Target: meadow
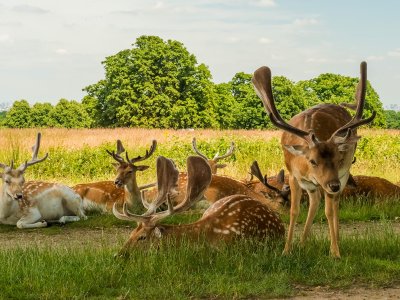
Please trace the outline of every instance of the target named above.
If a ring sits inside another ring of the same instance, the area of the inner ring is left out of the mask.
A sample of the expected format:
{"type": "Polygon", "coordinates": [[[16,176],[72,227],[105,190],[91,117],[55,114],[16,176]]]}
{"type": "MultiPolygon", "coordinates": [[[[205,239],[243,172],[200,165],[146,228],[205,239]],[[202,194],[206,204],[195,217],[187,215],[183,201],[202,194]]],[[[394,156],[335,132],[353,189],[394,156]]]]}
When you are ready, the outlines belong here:
{"type": "MultiPolygon", "coordinates": [[[[139,247],[127,260],[117,259],[113,256],[126,240],[134,224],[119,220],[111,215],[90,215],[88,220],[66,225],[33,230],[19,230],[11,226],[0,225],[0,299],[113,299],[231,299],[285,297],[301,294],[304,289],[321,286],[333,291],[350,289],[355,286],[365,289],[377,289],[400,286],[400,199],[390,199],[375,206],[360,198],[341,203],[340,218],[342,227],[340,246],[343,259],[335,260],[329,256],[329,243],[323,207],[320,208],[314,222],[314,235],[304,247],[299,247],[296,239],[293,255],[282,257],[283,241],[261,243],[253,241],[239,241],[235,244],[212,247],[205,242],[196,244],[185,241],[177,246],[173,239],[154,247],[139,247]]],[[[192,153],[191,140],[196,136],[199,149],[211,157],[217,152],[224,153],[233,140],[236,145],[235,155],[224,161],[229,165],[220,173],[240,179],[246,179],[251,162],[257,159],[264,174],[275,175],[283,166],[278,131],[216,131],[206,130],[184,131],[132,129],[103,129],[85,130],[43,129],[40,157],[46,152],[50,153],[47,161],[29,168],[26,173],[26,179],[57,181],[71,185],[82,182],[114,179],[113,160],[104,150],[114,150],[116,139],[121,139],[131,157],[144,154],[154,138],[159,142],[154,156],[142,163],[152,167],[138,175],[140,184],[155,181],[155,159],[159,154],[175,160],[180,170],[184,170],[186,157],[192,153]]],[[[363,129],[358,132],[362,136],[356,153],[357,161],[352,167],[352,174],[379,176],[394,182],[400,182],[400,131],[363,129]]],[[[30,147],[34,144],[36,129],[2,129],[0,133],[0,162],[8,163],[12,159],[18,164],[30,158],[30,147]]],[[[184,223],[196,220],[201,214],[195,212],[169,218],[167,223],[184,223]]],[[[299,222],[304,223],[307,205],[303,204],[299,222]]],[[[289,216],[283,213],[283,221],[288,224],[289,216]]],[[[296,236],[300,234],[301,223],[296,236]]]]}

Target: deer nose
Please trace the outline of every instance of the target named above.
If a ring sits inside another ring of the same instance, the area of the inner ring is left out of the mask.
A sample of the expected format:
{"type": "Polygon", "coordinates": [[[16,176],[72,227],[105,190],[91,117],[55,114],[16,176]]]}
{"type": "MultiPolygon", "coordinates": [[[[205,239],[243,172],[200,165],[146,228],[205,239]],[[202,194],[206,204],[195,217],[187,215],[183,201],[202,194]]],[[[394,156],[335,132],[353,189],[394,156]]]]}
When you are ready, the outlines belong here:
{"type": "Polygon", "coordinates": [[[114,183],[115,185],[120,187],[121,185],[122,187],[122,181],[118,179],[114,181],[114,183]]]}
{"type": "Polygon", "coordinates": [[[21,193],[17,193],[15,196],[17,200],[21,200],[23,198],[23,194],[21,193]]]}
{"type": "Polygon", "coordinates": [[[341,186],[340,181],[330,181],[332,182],[328,183],[328,187],[330,188],[332,192],[336,192],[335,193],[339,191],[341,186]]]}

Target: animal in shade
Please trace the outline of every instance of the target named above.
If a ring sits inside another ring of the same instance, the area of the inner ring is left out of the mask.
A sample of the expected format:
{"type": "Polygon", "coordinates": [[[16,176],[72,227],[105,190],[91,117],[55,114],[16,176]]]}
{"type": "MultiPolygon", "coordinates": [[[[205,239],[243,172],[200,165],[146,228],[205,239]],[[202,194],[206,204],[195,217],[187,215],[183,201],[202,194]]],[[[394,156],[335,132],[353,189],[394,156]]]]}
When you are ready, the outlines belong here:
{"type": "Polygon", "coordinates": [[[339,237],[339,205],[338,196],[344,188],[348,180],[355,150],[358,139],[357,128],[362,125],[370,123],[375,118],[375,111],[370,118],[362,119],[367,83],[367,63],[361,62],[361,75],[356,94],[357,107],[354,117],[342,106],[333,104],[320,104],[295,115],[288,123],[281,117],[275,105],[271,81],[271,70],[267,67],[262,67],[256,70],[252,79],[256,92],[261,99],[268,114],[273,124],[284,131],[281,140],[286,167],[289,172],[289,182],[291,194],[290,222],[284,251],[285,255],[291,251],[294,229],[299,213],[302,189],[306,191],[309,197],[309,210],[300,243],[304,243],[309,235],[312,223],[319,205],[321,196],[320,187],[323,191],[325,199],[325,213],[328,221],[330,238],[330,252],[333,257],[340,257],[338,241],[339,237]]]}

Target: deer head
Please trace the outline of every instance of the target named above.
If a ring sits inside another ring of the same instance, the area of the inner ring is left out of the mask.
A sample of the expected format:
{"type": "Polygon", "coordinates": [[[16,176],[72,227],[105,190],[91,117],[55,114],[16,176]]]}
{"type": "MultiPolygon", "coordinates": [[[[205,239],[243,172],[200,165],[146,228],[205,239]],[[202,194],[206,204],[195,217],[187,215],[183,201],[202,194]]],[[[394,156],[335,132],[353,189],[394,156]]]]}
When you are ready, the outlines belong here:
{"type": "Polygon", "coordinates": [[[266,197],[278,203],[283,206],[287,206],[290,202],[290,189],[289,185],[286,185],[284,181],[284,170],[280,171],[277,177],[277,182],[282,185],[282,190],[268,183],[268,179],[267,174],[263,176],[260,169],[257,161],[254,161],[251,166],[250,170],[250,174],[258,179],[270,192],[263,193],[266,197]]]}
{"type": "Polygon", "coordinates": [[[149,168],[149,166],[141,165],[136,165],[137,162],[143,161],[149,158],[154,152],[157,144],[156,140],[152,140],[152,145],[149,150],[146,150],[146,154],[143,156],[138,156],[134,158],[130,159],[127,151],[126,154],[126,161],[121,155],[125,150],[120,140],[117,140],[117,152],[106,150],[108,154],[114,158],[118,162],[114,165],[117,172],[117,176],[115,180],[115,185],[118,187],[122,187],[130,183],[137,185],[136,180],[136,175],[137,171],[143,171],[149,168]]]}
{"type": "Polygon", "coordinates": [[[18,201],[23,199],[23,186],[25,182],[24,175],[25,170],[30,166],[39,163],[43,161],[49,156],[47,152],[44,157],[40,159],[37,158],[38,153],[40,147],[41,133],[37,134],[36,142],[32,149],[33,154],[31,160],[21,164],[18,168],[14,169],[14,164],[12,160],[9,166],[3,163],[0,163],[0,168],[5,169],[1,175],[3,182],[3,195],[7,195],[9,200],[18,200],[18,201]]]}
{"type": "Polygon", "coordinates": [[[159,224],[162,220],[171,215],[185,211],[191,207],[202,198],[205,190],[211,181],[211,171],[209,166],[205,160],[200,157],[190,156],[187,160],[187,165],[188,179],[187,183],[186,196],[184,201],[174,207],[172,203],[171,195],[174,195],[178,177],[174,164],[171,164],[169,159],[162,157],[158,157],[159,167],[157,170],[158,186],[159,186],[157,199],[167,201],[168,210],[156,213],[153,208],[149,209],[146,213],[139,215],[133,214],[129,212],[126,204],[124,204],[122,214],[118,211],[115,204],[113,208],[113,214],[118,218],[124,220],[134,221],[138,223],[137,228],[132,233],[128,241],[125,245],[120,253],[122,255],[126,255],[129,249],[141,241],[161,238],[165,232],[165,226],[159,224]]]}
{"type": "Polygon", "coordinates": [[[210,159],[205,155],[199,151],[197,147],[196,138],[193,138],[192,143],[192,147],[194,152],[207,161],[210,166],[212,174],[216,174],[218,169],[227,167],[226,166],[226,164],[221,164],[217,162],[220,160],[226,158],[232,155],[235,149],[235,147],[234,142],[231,142],[231,145],[224,155],[219,156],[219,152],[216,153],[213,159],[210,159]]]}
{"type": "MultiPolygon", "coordinates": [[[[363,107],[364,107],[367,79],[366,63],[362,62],[360,67],[361,71],[361,76],[360,81],[357,87],[356,97],[357,103],[356,113],[352,119],[338,128],[326,123],[326,116],[321,113],[314,113],[311,109],[298,115],[298,125],[294,126],[295,120],[289,124],[283,120],[276,108],[272,92],[271,77],[271,70],[267,67],[262,67],[256,70],[252,79],[256,92],[261,99],[268,114],[271,120],[274,125],[290,134],[282,138],[283,146],[285,150],[285,158],[286,162],[295,160],[297,156],[303,158],[300,174],[306,174],[313,183],[321,186],[324,190],[330,194],[337,194],[343,189],[339,179],[339,169],[346,169],[346,172],[350,168],[356,144],[359,138],[356,134],[356,128],[362,125],[370,123],[376,115],[375,111],[370,118],[362,119],[363,107]],[[317,136],[313,129],[319,128],[317,136]],[[307,131],[299,128],[303,126],[307,131]],[[321,127],[327,129],[322,131],[321,127]]],[[[332,105],[325,110],[333,115],[338,114],[337,119],[348,113],[343,109],[339,110],[340,106],[332,105]]]]}

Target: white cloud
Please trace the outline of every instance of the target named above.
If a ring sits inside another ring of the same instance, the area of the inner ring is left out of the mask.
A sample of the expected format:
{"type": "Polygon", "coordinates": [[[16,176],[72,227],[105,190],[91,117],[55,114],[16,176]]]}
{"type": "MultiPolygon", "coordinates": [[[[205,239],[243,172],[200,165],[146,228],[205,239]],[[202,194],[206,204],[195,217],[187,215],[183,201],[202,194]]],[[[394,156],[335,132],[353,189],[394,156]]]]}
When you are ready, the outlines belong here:
{"type": "Polygon", "coordinates": [[[298,26],[302,26],[315,25],[319,23],[317,19],[313,18],[304,18],[300,19],[295,19],[293,22],[294,25],[298,26]]]}
{"type": "Polygon", "coordinates": [[[231,37],[227,38],[227,41],[230,43],[236,43],[240,41],[241,40],[237,37],[231,37]]]}
{"type": "Polygon", "coordinates": [[[259,38],[258,42],[262,44],[269,44],[273,41],[271,39],[263,37],[259,38]]]}
{"type": "Polygon", "coordinates": [[[60,48],[58,49],[56,49],[55,52],[60,55],[64,55],[69,53],[68,52],[66,49],[60,48]]]}
{"type": "Polygon", "coordinates": [[[305,61],[312,63],[324,63],[328,62],[328,59],[324,58],[309,58],[305,61]]]}
{"type": "Polygon", "coordinates": [[[10,41],[11,40],[9,35],[7,34],[0,34],[0,43],[5,43],[10,41]]]}
{"type": "Polygon", "coordinates": [[[13,7],[13,10],[17,12],[28,13],[39,14],[43,14],[48,12],[48,10],[35,6],[30,5],[26,4],[22,4],[24,5],[18,5],[13,7]]]}
{"type": "Polygon", "coordinates": [[[155,9],[161,9],[165,7],[165,6],[164,2],[160,1],[159,1],[152,7],[155,9]]]}
{"type": "Polygon", "coordinates": [[[395,57],[400,57],[400,48],[398,48],[396,49],[388,52],[388,56],[395,57]]]}
{"type": "Polygon", "coordinates": [[[368,61],[380,61],[384,59],[384,56],[380,56],[373,55],[369,56],[367,58],[368,61]]]}
{"type": "Polygon", "coordinates": [[[259,1],[255,1],[254,3],[256,6],[267,7],[272,7],[276,6],[276,4],[275,0],[257,0],[259,1]]]}

